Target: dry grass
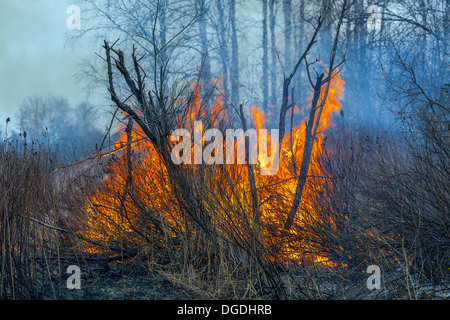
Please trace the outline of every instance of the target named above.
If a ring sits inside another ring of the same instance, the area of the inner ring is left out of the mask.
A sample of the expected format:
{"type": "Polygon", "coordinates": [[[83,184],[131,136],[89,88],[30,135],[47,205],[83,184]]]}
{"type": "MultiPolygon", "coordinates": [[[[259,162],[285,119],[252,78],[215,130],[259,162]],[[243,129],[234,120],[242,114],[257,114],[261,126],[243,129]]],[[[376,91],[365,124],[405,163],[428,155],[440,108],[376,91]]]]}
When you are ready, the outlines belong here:
{"type": "MultiPolygon", "coordinates": [[[[450,259],[448,165],[447,161],[448,143],[437,130],[443,129],[434,118],[421,117],[422,131],[412,131],[399,135],[347,127],[343,121],[333,132],[329,132],[325,152],[319,159],[323,170],[329,176],[321,183],[323,187],[308,204],[317,210],[308,215],[307,208],[302,208],[303,223],[294,224],[292,232],[284,234],[274,229],[273,222],[263,220],[257,229],[252,223],[252,206],[243,168],[201,165],[174,169],[170,164],[161,165],[157,176],[141,158],[145,150],[128,147],[104,164],[89,171],[81,166],[55,171],[57,157],[47,150],[19,141],[14,145],[5,142],[0,150],[1,167],[0,172],[0,243],[1,247],[0,296],[4,299],[51,299],[64,297],[66,268],[70,264],[76,264],[89,271],[91,264],[114,265],[121,268],[122,298],[126,298],[123,278],[137,274],[125,274],[129,263],[140,265],[139,272],[149,277],[157,276],[168,281],[175,296],[203,299],[433,299],[448,296],[450,259]],[[367,290],[365,269],[372,263],[381,267],[382,290],[367,290]],[[304,260],[289,260],[282,248],[294,249],[304,260]],[[335,266],[325,266],[316,257],[330,257],[335,266]],[[170,175],[164,174],[164,170],[173,170],[170,175]]],[[[273,198],[284,196],[274,188],[273,198]]],[[[308,181],[313,187],[317,177],[311,177],[308,181]]]]}
{"type": "MultiPolygon", "coordinates": [[[[305,251],[306,256],[327,254],[337,264],[332,268],[309,260],[303,262],[277,263],[279,245],[261,247],[252,242],[251,205],[247,202],[228,201],[233,197],[233,184],[220,183],[224,176],[214,177],[210,167],[204,165],[189,181],[215,215],[211,217],[213,229],[207,228],[191,217],[181,216],[177,203],[152,202],[147,193],[135,187],[135,195],[124,203],[128,217],[133,217],[132,221],[116,221],[113,229],[104,229],[108,224],[88,225],[94,213],[86,211],[86,205],[101,185],[104,175],[97,169],[81,175],[84,170],[54,171],[55,155],[42,149],[6,144],[0,150],[1,168],[1,298],[6,299],[51,299],[64,297],[66,269],[69,264],[77,264],[89,271],[91,263],[126,265],[130,263],[141,265],[140,272],[165,279],[172,284],[173,295],[197,299],[371,299],[433,299],[448,295],[449,257],[448,194],[439,165],[439,154],[420,153],[420,157],[414,157],[405,142],[381,132],[365,132],[341,126],[329,136],[327,149],[333,151],[321,156],[322,167],[333,177],[312,204],[319,209],[310,225],[295,225],[296,232],[283,239],[291,246],[305,251]],[[367,265],[380,265],[382,272],[382,290],[370,291],[365,286],[367,265]],[[94,232],[98,235],[113,233],[112,240],[89,237],[94,232]],[[169,223],[166,209],[178,223],[169,223]],[[318,222],[332,219],[333,225],[318,222]],[[298,247],[298,243],[309,244],[298,247]]],[[[119,213],[123,185],[118,184],[111,202],[101,202],[102,206],[111,206],[119,213]]],[[[151,181],[145,190],[158,189],[161,181],[151,181]]],[[[105,211],[91,203],[101,218],[105,211]]],[[[137,163],[133,170],[146,169],[137,163]]],[[[145,170],[135,176],[145,177],[145,170]]],[[[137,187],[143,183],[135,179],[137,187]]],[[[113,168],[118,169],[116,158],[113,168]]],[[[111,217],[103,216],[104,222],[111,217]]]]}
{"type": "Polygon", "coordinates": [[[448,296],[449,284],[450,230],[448,215],[450,211],[450,197],[448,185],[448,163],[445,159],[449,144],[440,139],[433,142],[435,135],[431,136],[422,135],[422,145],[409,133],[398,135],[385,132],[341,128],[341,133],[332,137],[330,143],[334,151],[324,162],[336,179],[334,185],[336,191],[334,199],[342,204],[339,210],[343,219],[338,219],[338,238],[346,253],[342,257],[351,269],[363,271],[370,265],[378,265],[382,272],[382,290],[375,292],[379,298],[398,299],[428,299],[442,297],[443,291],[448,296]]]}
{"type": "Polygon", "coordinates": [[[0,299],[32,299],[59,298],[62,289],[66,289],[66,267],[73,263],[82,264],[83,252],[80,248],[80,243],[74,235],[83,225],[80,214],[87,190],[80,182],[73,183],[74,174],[69,172],[61,173],[54,172],[59,160],[58,155],[38,144],[28,143],[21,135],[20,140],[2,142],[0,150],[0,299]]]}

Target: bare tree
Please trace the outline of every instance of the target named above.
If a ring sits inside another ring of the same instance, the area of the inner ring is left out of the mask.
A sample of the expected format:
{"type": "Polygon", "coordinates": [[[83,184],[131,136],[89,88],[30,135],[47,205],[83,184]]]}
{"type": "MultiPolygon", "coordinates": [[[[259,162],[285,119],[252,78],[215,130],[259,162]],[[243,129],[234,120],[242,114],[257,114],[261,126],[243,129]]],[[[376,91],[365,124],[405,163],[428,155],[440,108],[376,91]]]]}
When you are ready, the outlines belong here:
{"type": "Polygon", "coordinates": [[[239,78],[239,56],[238,39],[236,21],[236,0],[231,0],[230,7],[230,13],[231,35],[231,66],[230,70],[231,92],[231,100],[234,105],[237,106],[240,104],[240,98],[239,89],[240,85],[239,78]]]}
{"type": "MultiPolygon", "coordinates": [[[[304,186],[306,182],[313,147],[320,121],[322,112],[326,102],[332,77],[334,77],[336,73],[335,72],[345,60],[343,60],[335,66],[335,60],[338,47],[338,43],[344,16],[348,10],[347,1],[344,0],[340,14],[338,23],[336,28],[336,32],[332,49],[330,53],[330,62],[327,76],[323,80],[323,74],[318,76],[315,83],[311,83],[314,92],[308,121],[306,127],[306,134],[300,171],[299,177],[297,181],[297,185],[292,206],[289,212],[284,228],[289,230],[293,222],[301,200],[304,186]],[[321,99],[321,92],[322,86],[325,86],[325,90],[321,99]]],[[[286,85],[282,86],[285,88],[289,85],[290,78],[294,75],[291,76],[285,80],[286,85]]],[[[287,89],[284,89],[283,94],[283,98],[286,97],[285,102],[287,99],[287,89]]],[[[280,124],[280,138],[281,136],[281,126],[280,124]]],[[[322,21],[318,23],[321,25],[322,21]]]]}
{"type": "Polygon", "coordinates": [[[262,93],[263,99],[262,106],[263,110],[267,110],[267,108],[269,101],[269,69],[268,58],[269,54],[268,41],[268,15],[267,11],[268,5],[268,0],[262,0],[262,9],[263,13],[262,26],[262,46],[263,50],[262,63],[262,93]]]}
{"type": "Polygon", "coordinates": [[[320,29],[322,25],[323,21],[322,17],[318,17],[318,21],[313,34],[305,50],[301,56],[298,60],[295,66],[289,75],[289,76],[284,75],[282,90],[282,103],[280,109],[279,123],[279,127],[280,133],[279,134],[279,138],[280,146],[285,134],[285,122],[286,114],[289,108],[288,102],[289,98],[289,87],[292,80],[297,70],[305,58],[316,41],[316,38],[320,29]]]}
{"type": "Polygon", "coordinates": [[[283,4],[284,26],[284,67],[287,69],[291,69],[291,64],[292,66],[291,60],[292,60],[291,56],[293,52],[291,46],[292,41],[291,40],[293,34],[292,29],[292,0],[283,0],[283,4]]]}
{"type": "MultiPolygon", "coordinates": [[[[208,84],[212,79],[210,58],[207,29],[207,17],[209,8],[206,5],[205,1],[201,0],[198,4],[196,3],[199,7],[198,12],[199,10],[199,20],[198,24],[199,28],[199,36],[201,44],[202,65],[201,69],[202,75],[201,79],[204,86],[208,86],[208,84]]],[[[209,88],[205,88],[207,92],[209,88]]]]}
{"type": "Polygon", "coordinates": [[[270,41],[270,53],[271,57],[270,66],[271,83],[270,96],[270,105],[277,105],[277,93],[276,95],[277,88],[276,83],[277,85],[277,48],[275,38],[276,40],[276,33],[275,29],[276,25],[276,10],[277,0],[269,0],[269,19],[270,41]]]}

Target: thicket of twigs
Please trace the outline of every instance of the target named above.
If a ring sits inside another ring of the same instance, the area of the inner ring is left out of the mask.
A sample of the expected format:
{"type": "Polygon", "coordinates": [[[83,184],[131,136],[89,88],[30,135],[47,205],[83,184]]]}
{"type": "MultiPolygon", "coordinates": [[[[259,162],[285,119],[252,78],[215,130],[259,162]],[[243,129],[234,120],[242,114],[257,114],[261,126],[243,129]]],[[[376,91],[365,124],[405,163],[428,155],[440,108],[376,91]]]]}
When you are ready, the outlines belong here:
{"type": "MultiPolygon", "coordinates": [[[[341,24],[347,7],[344,1],[330,57],[330,67],[326,75],[318,75],[314,84],[305,61],[314,97],[303,145],[306,157],[297,157],[298,180],[303,186],[300,191],[283,187],[285,182],[254,176],[251,165],[175,165],[170,156],[173,145],[169,137],[175,128],[192,124],[193,117],[202,122],[206,128],[215,127],[222,131],[234,125],[245,129],[247,124],[241,107],[233,106],[237,120],[229,125],[212,106],[213,99],[205,88],[202,103],[198,105],[190,83],[175,80],[168,71],[169,61],[160,57],[165,44],[158,48],[154,30],[150,42],[154,60],[149,80],[134,46],[129,62],[122,51],[105,41],[104,48],[109,93],[115,105],[124,114],[125,138],[119,151],[109,155],[96,154],[86,162],[58,170],[58,157],[50,151],[24,140],[13,142],[4,137],[0,151],[0,297],[4,299],[49,299],[66,297],[66,267],[74,263],[84,270],[93,264],[113,265],[121,267],[122,293],[128,264],[139,265],[140,271],[150,277],[157,275],[169,281],[180,296],[207,299],[364,299],[368,298],[393,299],[441,298],[449,293],[449,257],[450,253],[449,134],[448,85],[431,99],[414,79],[413,69],[402,61],[400,73],[408,81],[390,84],[403,107],[398,114],[403,123],[400,131],[381,132],[377,129],[360,128],[341,119],[336,119],[336,127],[327,131],[320,155],[313,152],[320,115],[326,99],[319,99],[323,88],[327,92],[332,78],[346,59],[335,61],[341,24]],[[366,287],[367,269],[372,264],[381,268],[381,289],[371,291],[366,287]],[[310,171],[301,169],[303,159],[319,162],[310,171]],[[296,213],[296,219],[286,224],[289,213],[296,213]],[[196,105],[203,109],[191,110],[196,105]]],[[[288,110],[289,83],[314,41],[322,22],[319,18],[315,34],[291,74],[284,79],[280,123],[284,133],[285,116],[288,110]]],[[[396,81],[399,77],[388,77],[388,81],[396,81]]]]}
{"type": "Polygon", "coordinates": [[[426,123],[421,123],[425,131],[401,134],[394,134],[374,129],[340,127],[341,133],[330,137],[329,144],[334,152],[323,162],[336,179],[333,186],[335,191],[333,201],[343,201],[342,219],[337,219],[338,229],[338,240],[345,249],[344,258],[350,269],[356,270],[371,265],[378,265],[382,271],[382,290],[376,291],[377,297],[390,299],[403,298],[411,299],[436,298],[435,293],[442,294],[448,291],[450,242],[449,213],[448,155],[449,147],[448,140],[428,132],[430,126],[436,125],[428,118],[426,123]]]}
{"type": "MultiPolygon", "coordinates": [[[[269,298],[312,299],[377,298],[399,299],[438,298],[448,290],[449,251],[450,243],[448,214],[449,210],[448,159],[448,123],[441,121],[449,114],[437,104],[429,104],[418,111],[404,115],[404,132],[388,133],[346,125],[345,118],[337,119],[337,127],[329,132],[320,163],[332,179],[328,179],[322,194],[314,200],[314,206],[320,209],[309,225],[297,225],[299,233],[275,236],[271,245],[262,248],[260,239],[256,239],[251,219],[252,209],[248,197],[235,194],[246,189],[233,185],[231,174],[240,175],[238,171],[223,170],[207,165],[184,169],[182,181],[188,185],[171,184],[166,175],[161,175],[159,180],[145,175],[148,168],[142,167],[138,150],[133,151],[133,179],[128,185],[118,182],[115,196],[107,202],[89,203],[93,192],[104,183],[105,173],[111,175],[111,168],[122,170],[122,182],[126,182],[128,173],[127,147],[106,165],[107,170],[85,174],[83,169],[55,171],[56,155],[38,146],[28,145],[23,141],[3,143],[0,152],[1,164],[1,240],[1,297],[6,299],[64,298],[67,264],[87,265],[91,262],[121,264],[138,263],[147,269],[149,275],[155,273],[173,283],[182,292],[196,298],[269,298]],[[303,246],[307,256],[314,247],[317,254],[325,254],[338,264],[332,268],[309,261],[287,263],[278,261],[281,246],[276,239],[290,243],[298,250],[306,241],[316,246],[303,246]],[[367,289],[365,269],[372,264],[381,267],[382,289],[371,291],[367,289]],[[195,202],[191,202],[190,211],[183,211],[184,200],[175,190],[184,186],[195,192],[195,202]],[[111,219],[111,211],[101,211],[109,205],[121,220],[100,224],[92,224],[93,219],[111,219]],[[173,196],[155,202],[152,193],[173,192],[173,196]],[[313,222],[318,216],[332,218],[334,226],[313,222]],[[86,231],[90,224],[99,229],[86,231]],[[124,186],[133,191],[124,193],[124,186]]],[[[270,228],[270,224],[261,223],[261,228],[270,228]]]]}
{"type": "Polygon", "coordinates": [[[0,299],[40,299],[61,297],[61,289],[66,287],[66,267],[71,264],[81,265],[84,261],[79,239],[72,236],[83,226],[82,206],[90,184],[86,179],[74,181],[74,172],[59,173],[55,171],[60,160],[57,154],[37,143],[28,141],[25,133],[13,142],[5,136],[1,143],[0,157],[0,299]]]}

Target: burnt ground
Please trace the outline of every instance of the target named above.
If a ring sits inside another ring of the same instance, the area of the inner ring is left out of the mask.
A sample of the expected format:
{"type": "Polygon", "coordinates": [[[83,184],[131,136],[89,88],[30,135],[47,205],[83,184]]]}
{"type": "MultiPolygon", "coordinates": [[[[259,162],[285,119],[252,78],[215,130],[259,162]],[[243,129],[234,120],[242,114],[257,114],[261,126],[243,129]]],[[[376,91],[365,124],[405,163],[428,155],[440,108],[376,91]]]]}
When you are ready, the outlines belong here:
{"type": "Polygon", "coordinates": [[[92,264],[80,266],[81,271],[80,280],[81,284],[79,289],[69,289],[67,286],[67,280],[72,274],[66,274],[66,270],[69,265],[52,265],[49,269],[53,279],[49,283],[48,270],[44,276],[46,278],[43,290],[44,299],[71,300],[181,300],[190,299],[194,298],[181,288],[174,285],[169,281],[155,272],[152,272],[147,268],[130,264],[124,266],[123,274],[121,264],[92,264]]]}
{"type": "MultiPolygon", "coordinates": [[[[37,276],[39,291],[37,299],[52,300],[186,300],[199,299],[199,296],[180,285],[175,284],[164,276],[148,267],[144,262],[129,262],[123,265],[116,263],[95,263],[86,261],[79,265],[81,271],[80,278],[81,282],[80,289],[69,289],[66,282],[71,275],[66,273],[67,267],[73,263],[50,264],[38,272],[37,276]]],[[[330,292],[331,295],[308,297],[313,299],[352,300],[407,299],[407,296],[397,296],[393,287],[381,290],[366,290],[366,276],[362,275],[344,287],[341,282],[336,285],[336,281],[325,274],[320,280],[325,292],[330,292]]],[[[445,285],[421,287],[417,292],[417,299],[436,299],[440,300],[450,298],[450,283],[444,281],[445,285]]],[[[299,274],[298,281],[305,282],[299,274]]],[[[296,300],[300,297],[292,296],[291,299],[296,300]]],[[[395,275],[388,275],[389,279],[395,275]]]]}

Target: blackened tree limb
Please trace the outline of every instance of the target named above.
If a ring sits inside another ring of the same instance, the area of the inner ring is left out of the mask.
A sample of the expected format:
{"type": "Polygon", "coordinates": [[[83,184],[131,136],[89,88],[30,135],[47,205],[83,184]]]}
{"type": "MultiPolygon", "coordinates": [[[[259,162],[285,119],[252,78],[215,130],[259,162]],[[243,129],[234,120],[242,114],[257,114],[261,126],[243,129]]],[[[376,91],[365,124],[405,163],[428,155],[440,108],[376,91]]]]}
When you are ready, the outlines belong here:
{"type": "MultiPolygon", "coordinates": [[[[252,200],[253,222],[253,226],[255,231],[259,230],[258,229],[260,217],[258,201],[257,192],[254,174],[253,169],[253,164],[250,163],[249,156],[249,142],[247,138],[245,139],[246,159],[247,163],[248,175],[250,185],[250,189],[252,200]]],[[[244,115],[243,110],[243,106],[241,103],[239,107],[239,112],[244,132],[248,131],[247,130],[247,124],[244,115]]]]}
{"type": "MultiPolygon", "coordinates": [[[[313,87],[313,96],[310,113],[306,129],[305,140],[299,177],[297,183],[296,191],[294,197],[293,203],[284,226],[286,230],[290,229],[292,225],[300,204],[309,169],[314,142],[320,122],[321,115],[326,102],[329,89],[335,68],[334,66],[341,26],[342,26],[344,16],[348,8],[346,0],[344,2],[341,10],[334,40],[333,47],[330,53],[330,64],[327,77],[323,80],[324,75],[322,74],[317,77],[315,84],[313,87]],[[322,99],[318,107],[322,86],[326,84],[326,85],[322,99]]],[[[337,65],[340,66],[345,59],[337,65]]]]}
{"type": "Polygon", "coordinates": [[[312,133],[312,130],[317,109],[317,105],[320,97],[320,90],[322,85],[323,73],[317,79],[314,88],[314,93],[311,105],[311,108],[306,128],[306,133],[301,165],[300,169],[300,173],[298,177],[296,190],[291,208],[284,227],[288,231],[292,225],[294,218],[299,206],[303,192],[309,168],[312,151],[312,147],[314,141],[312,133]]]}
{"type": "Polygon", "coordinates": [[[301,55],[293,69],[288,77],[284,77],[282,92],[282,103],[280,108],[279,127],[279,142],[281,146],[281,144],[285,134],[285,120],[287,111],[289,108],[288,104],[289,92],[289,86],[296,72],[300,65],[307,55],[314,44],[315,44],[317,35],[320,29],[323,24],[324,19],[319,15],[318,22],[313,35],[302,55],[301,55]]]}
{"type": "MultiPolygon", "coordinates": [[[[107,41],[104,41],[104,47],[106,55],[107,67],[109,86],[108,91],[110,92],[112,101],[116,104],[117,107],[126,113],[130,115],[137,124],[141,127],[144,132],[149,138],[153,144],[156,144],[158,140],[156,136],[150,129],[139,115],[135,112],[133,108],[126,103],[121,101],[118,97],[115,90],[112,68],[111,52],[112,48],[107,41]]],[[[120,62],[121,58],[120,57],[121,55],[123,60],[123,54],[119,51],[114,51],[119,53],[119,63],[116,63],[116,65],[123,75],[129,75],[128,70],[127,72],[124,63],[120,62]]],[[[137,88],[131,78],[128,80],[126,80],[128,85],[132,84],[130,88],[135,96],[141,96],[137,88]]]]}

